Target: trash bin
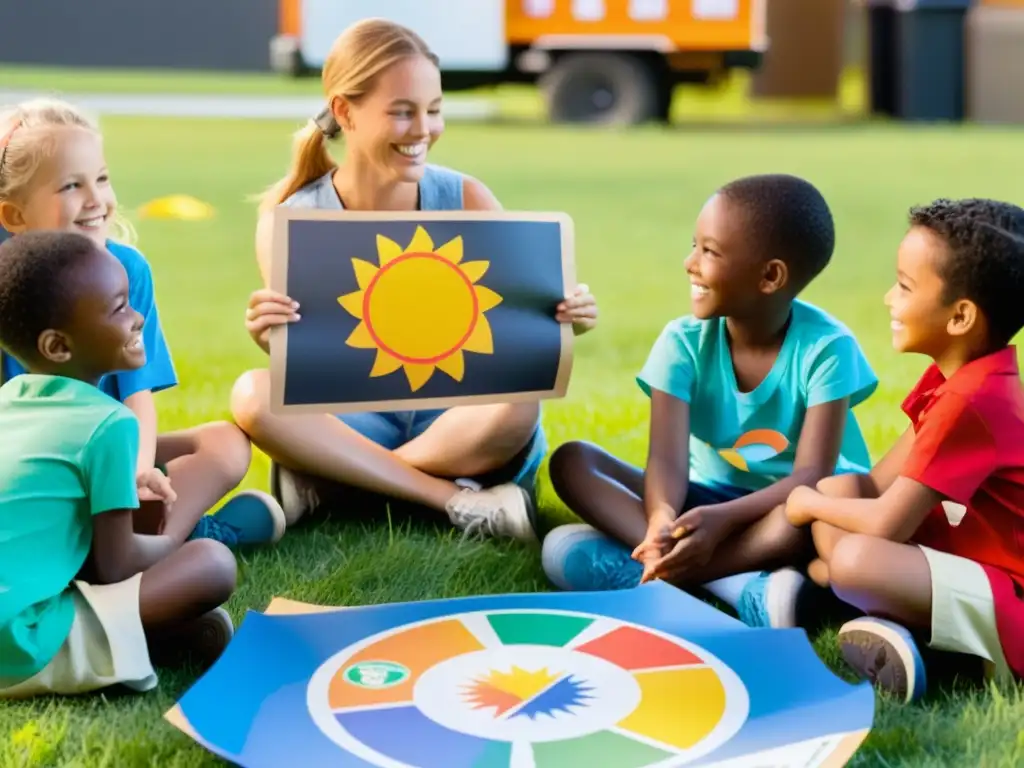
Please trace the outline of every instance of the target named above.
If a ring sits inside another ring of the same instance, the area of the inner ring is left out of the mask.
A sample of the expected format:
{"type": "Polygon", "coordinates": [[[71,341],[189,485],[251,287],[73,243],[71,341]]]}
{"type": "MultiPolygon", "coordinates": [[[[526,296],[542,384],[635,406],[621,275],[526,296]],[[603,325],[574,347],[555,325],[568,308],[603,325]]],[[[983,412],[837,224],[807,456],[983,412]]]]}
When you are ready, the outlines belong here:
{"type": "Polygon", "coordinates": [[[767,7],[767,35],[771,43],[762,64],[753,76],[752,95],[756,98],[801,98],[836,99],[843,62],[843,44],[847,0],[769,0],[767,7]]]}
{"type": "Polygon", "coordinates": [[[964,117],[964,40],[965,18],[974,0],[868,0],[869,32],[870,101],[873,112],[908,121],[961,121],[964,117]]]}
{"type": "Polygon", "coordinates": [[[1024,125],[1024,94],[1020,80],[1024,74],[1024,0],[980,0],[967,15],[965,29],[966,119],[982,123],[996,123],[1024,125]]]}
{"type": "Polygon", "coordinates": [[[870,0],[863,4],[867,10],[867,45],[868,95],[869,109],[873,114],[895,117],[900,110],[897,88],[898,78],[897,68],[898,62],[896,38],[896,12],[893,3],[886,0],[870,0]]]}

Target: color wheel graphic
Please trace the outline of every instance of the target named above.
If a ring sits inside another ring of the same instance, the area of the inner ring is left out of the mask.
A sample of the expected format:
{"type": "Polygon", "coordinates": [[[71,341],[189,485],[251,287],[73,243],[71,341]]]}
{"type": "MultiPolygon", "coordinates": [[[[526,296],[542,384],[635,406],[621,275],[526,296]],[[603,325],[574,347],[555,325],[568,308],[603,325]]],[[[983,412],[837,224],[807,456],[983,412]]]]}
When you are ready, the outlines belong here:
{"type": "Polygon", "coordinates": [[[330,740],[371,765],[393,768],[416,766],[423,768],[558,768],[571,765],[598,765],[602,768],[640,768],[684,765],[709,753],[731,739],[746,722],[751,706],[747,690],[734,671],[706,651],[681,639],[619,619],[572,611],[528,609],[475,611],[439,617],[382,631],[331,656],[311,677],[306,694],[307,707],[314,723],[330,740]]]}

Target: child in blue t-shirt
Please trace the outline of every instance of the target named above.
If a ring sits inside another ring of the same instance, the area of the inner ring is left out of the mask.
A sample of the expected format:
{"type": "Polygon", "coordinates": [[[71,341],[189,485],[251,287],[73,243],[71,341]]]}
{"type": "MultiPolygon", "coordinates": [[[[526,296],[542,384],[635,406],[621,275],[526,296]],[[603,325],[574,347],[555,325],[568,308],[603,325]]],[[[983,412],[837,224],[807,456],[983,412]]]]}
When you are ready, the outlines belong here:
{"type": "MultiPolygon", "coordinates": [[[[131,305],[144,317],[143,336],[148,362],[138,370],[114,370],[97,384],[102,391],[129,407],[139,420],[140,436],[136,476],[142,505],[137,516],[140,530],[163,533],[180,543],[189,538],[214,538],[230,546],[274,542],[284,534],[284,513],[271,495],[248,490],[234,495],[213,517],[204,515],[243,480],[251,460],[251,445],[242,430],[228,422],[209,423],[179,432],[159,435],[153,394],[178,384],[173,364],[161,327],[150,267],[139,250],[110,238],[112,228],[128,233],[118,214],[98,128],[72,105],[56,100],[43,99],[26,102],[0,113],[0,226],[13,236],[33,230],[58,230],[82,233],[117,257],[129,276],[131,305]]],[[[0,384],[26,372],[11,355],[0,355],[0,384]]]]}
{"type": "Polygon", "coordinates": [[[725,185],[705,204],[697,220],[693,247],[684,264],[689,279],[693,314],[672,321],[663,329],[638,377],[639,387],[651,399],[650,442],[646,468],[633,467],[590,443],[570,442],[556,449],[549,463],[555,492],[588,524],[559,526],[544,539],[543,564],[549,579],[562,589],[593,590],[627,588],[657,577],[685,588],[703,586],[733,605],[748,624],[794,625],[798,588],[807,582],[791,565],[806,565],[811,552],[808,536],[787,523],[782,506],[791,490],[834,474],[867,471],[871,460],[852,409],[873,394],[878,382],[852,332],[827,314],[795,297],[829,264],[835,244],[833,218],[820,192],[808,182],[785,174],[742,178],[725,185]]]}

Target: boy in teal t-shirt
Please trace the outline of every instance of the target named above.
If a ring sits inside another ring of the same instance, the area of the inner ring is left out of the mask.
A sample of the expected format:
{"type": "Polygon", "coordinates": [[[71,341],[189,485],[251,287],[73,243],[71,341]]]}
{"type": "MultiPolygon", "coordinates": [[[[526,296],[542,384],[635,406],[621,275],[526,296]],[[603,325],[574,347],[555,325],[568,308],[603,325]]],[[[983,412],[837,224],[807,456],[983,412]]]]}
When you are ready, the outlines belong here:
{"type": "Polygon", "coordinates": [[[694,314],[667,323],[636,380],[651,400],[650,445],[646,468],[633,467],[589,443],[573,442],[561,446],[550,459],[550,475],[557,494],[588,524],[558,527],[545,538],[542,562],[551,581],[562,589],[593,590],[628,588],[654,577],[685,587],[705,586],[734,605],[746,622],[779,626],[795,624],[796,588],[805,581],[786,565],[805,565],[810,544],[807,536],[770,512],[784,503],[791,489],[837,473],[866,471],[871,461],[852,409],[873,394],[878,382],[852,332],[822,310],[795,298],[829,263],[834,247],[833,221],[827,203],[811,184],[788,175],[744,177],[725,186],[707,202],[698,218],[693,248],[685,262],[694,314]]]}
{"type": "Polygon", "coordinates": [[[80,693],[119,684],[146,691],[157,684],[152,661],[198,650],[206,661],[220,653],[233,632],[229,616],[219,606],[235,588],[235,559],[224,545],[206,538],[179,545],[167,536],[134,533],[138,496],[135,469],[139,438],[138,422],[130,409],[95,386],[105,374],[145,364],[141,316],[130,305],[127,273],[115,257],[81,234],[33,231],[0,244],[0,347],[29,371],[0,386],[0,604],[0,698],[80,693]]]}
{"type": "Polygon", "coordinates": [[[138,507],[134,458],[138,440],[138,427],[130,410],[92,385],[79,380],[57,376],[25,374],[0,388],[0,508],[0,582],[5,588],[0,591],[0,690],[6,680],[21,680],[35,675],[55,656],[70,631],[75,613],[74,591],[65,588],[74,581],[88,555],[91,543],[90,516],[112,510],[138,507]]]}
{"type": "Polygon", "coordinates": [[[860,470],[871,463],[867,447],[852,409],[872,394],[878,382],[851,331],[817,307],[798,300],[793,302],[790,322],[774,362],[760,383],[752,391],[741,391],[737,383],[725,317],[707,321],[690,315],[670,322],[655,343],[636,381],[648,397],[656,389],[689,404],[689,482],[720,489],[761,490],[789,476],[794,469],[797,447],[807,411],[815,406],[844,399],[849,399],[836,466],[836,474],[860,470]]]}

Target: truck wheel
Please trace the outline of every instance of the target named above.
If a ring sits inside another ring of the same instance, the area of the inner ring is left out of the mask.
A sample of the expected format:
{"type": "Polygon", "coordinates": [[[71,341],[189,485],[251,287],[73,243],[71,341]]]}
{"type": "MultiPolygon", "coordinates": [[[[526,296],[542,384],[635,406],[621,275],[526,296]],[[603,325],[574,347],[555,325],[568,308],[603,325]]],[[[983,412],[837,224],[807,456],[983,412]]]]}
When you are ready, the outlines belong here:
{"type": "Polygon", "coordinates": [[[580,53],[561,56],[539,82],[546,101],[550,120],[561,123],[591,123],[611,125],[627,125],[641,123],[659,117],[659,96],[658,79],[650,66],[635,56],[624,54],[596,53],[580,53]]]}

